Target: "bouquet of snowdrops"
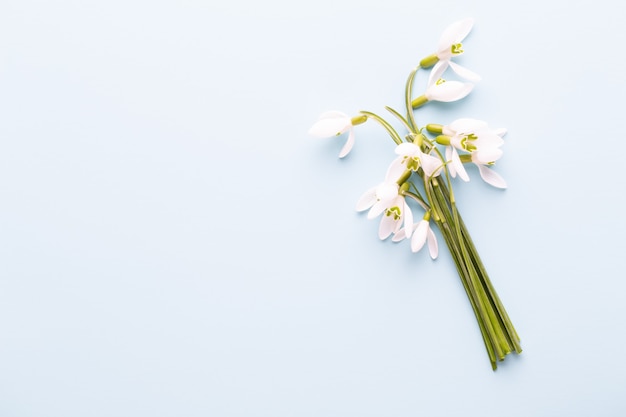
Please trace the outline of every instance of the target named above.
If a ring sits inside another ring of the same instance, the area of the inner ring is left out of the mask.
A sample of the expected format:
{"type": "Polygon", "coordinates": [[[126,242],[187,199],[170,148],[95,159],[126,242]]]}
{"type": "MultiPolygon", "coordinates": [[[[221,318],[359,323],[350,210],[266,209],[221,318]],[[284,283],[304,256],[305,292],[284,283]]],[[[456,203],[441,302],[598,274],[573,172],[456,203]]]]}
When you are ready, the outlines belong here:
{"type": "Polygon", "coordinates": [[[425,246],[433,260],[438,256],[439,246],[432,226],[437,226],[452,256],[474,312],[493,368],[511,352],[521,353],[520,340],[506,311],[493,286],[458,210],[453,190],[453,178],[459,177],[463,181],[470,180],[465,164],[475,164],[481,178],[493,187],[506,188],[505,180],[491,168],[502,155],[504,129],[492,129],[485,122],[469,118],[462,118],[444,125],[432,123],[419,126],[414,111],[432,101],[451,102],[462,99],[469,94],[480,76],[452,61],[463,52],[462,42],[473,26],[473,19],[465,19],[449,26],[442,35],[436,52],[424,58],[408,77],[405,92],[406,112],[401,113],[390,107],[385,108],[403,127],[402,134],[386,120],[373,112],[362,111],[353,117],[337,111],[323,113],[308,133],[316,137],[331,137],[348,133],[347,141],[339,153],[340,159],[348,154],[354,145],[354,127],[371,120],[380,124],[395,143],[395,157],[389,166],[383,181],[365,192],[356,204],[356,211],[367,211],[368,220],[380,217],[379,238],[384,240],[390,237],[395,242],[409,240],[412,252],[418,252],[425,246]],[[423,94],[413,98],[414,77],[419,70],[432,68],[423,94]],[[465,81],[444,81],[443,76],[448,69],[465,81]],[[417,209],[422,216],[418,221],[414,213],[417,209]]]}

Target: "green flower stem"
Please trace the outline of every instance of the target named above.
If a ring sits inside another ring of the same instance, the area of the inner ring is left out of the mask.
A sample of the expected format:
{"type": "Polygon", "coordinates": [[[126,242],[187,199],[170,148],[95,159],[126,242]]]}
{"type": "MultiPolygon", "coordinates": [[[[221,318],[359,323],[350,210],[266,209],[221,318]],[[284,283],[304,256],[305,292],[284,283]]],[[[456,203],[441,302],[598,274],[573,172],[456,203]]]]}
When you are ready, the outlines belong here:
{"type": "Polygon", "coordinates": [[[518,353],[522,351],[519,341],[519,337],[512,324],[490,280],[464,223],[451,199],[452,195],[444,184],[439,182],[434,179],[435,185],[433,194],[436,198],[437,208],[443,215],[447,222],[446,224],[438,224],[457,266],[458,271],[473,308],[484,339],[493,370],[497,365],[494,359],[501,360],[509,353],[514,352],[518,353]],[[452,231],[450,227],[451,223],[456,230],[452,231]]]}
{"type": "Polygon", "coordinates": [[[387,110],[399,120],[407,129],[410,133],[417,134],[417,132],[413,131],[413,126],[410,125],[407,119],[405,119],[402,115],[392,108],[388,106],[385,106],[386,111],[387,110]]]}
{"type": "MultiPolygon", "coordinates": [[[[508,345],[503,343],[505,337],[500,325],[496,325],[497,320],[493,306],[483,290],[479,274],[473,262],[461,231],[459,223],[459,216],[455,205],[451,204],[453,219],[455,228],[454,231],[456,239],[461,243],[460,245],[463,262],[467,265],[469,274],[470,282],[474,293],[477,299],[479,310],[485,322],[487,333],[493,342],[493,346],[497,356],[501,361],[504,358],[505,354],[510,352],[508,345]]],[[[439,191],[442,188],[438,187],[439,191]]]]}
{"type": "MultiPolygon", "coordinates": [[[[401,186],[409,179],[413,172],[412,170],[408,169],[404,171],[404,172],[402,175],[396,182],[399,186],[401,186]]],[[[407,190],[408,188],[408,183],[407,185],[407,190]]]]}
{"type": "Polygon", "coordinates": [[[415,191],[411,192],[407,191],[407,195],[411,196],[415,199],[417,196],[417,200],[424,209],[426,211],[430,210],[430,207],[426,201],[423,197],[418,189],[413,182],[408,182],[413,190],[415,191]]]}
{"type": "Polygon", "coordinates": [[[476,289],[475,282],[471,277],[468,263],[465,262],[461,248],[462,242],[457,239],[455,234],[449,226],[454,223],[451,212],[443,207],[447,205],[445,199],[440,192],[435,193],[437,209],[443,213],[443,220],[437,223],[453,258],[463,285],[477,320],[492,367],[495,370],[497,366],[497,353],[494,346],[494,339],[493,332],[489,331],[487,316],[484,311],[484,307],[481,303],[476,289]]]}
{"type": "Polygon", "coordinates": [[[506,330],[506,336],[515,353],[521,353],[522,349],[520,343],[520,338],[511,321],[502,303],[495,290],[485,269],[468,232],[462,219],[459,218],[459,222],[463,232],[463,234],[468,246],[472,251],[474,261],[479,269],[484,272],[483,278],[484,284],[488,291],[488,293],[498,312],[501,321],[506,330]]]}
{"type": "Polygon", "coordinates": [[[412,101],[411,97],[412,97],[413,82],[416,74],[420,67],[418,66],[412,70],[407,80],[405,91],[405,102],[407,110],[407,120],[411,128],[410,131],[414,132],[418,132],[419,130],[417,123],[416,123],[413,111],[412,101]]]}
{"type": "Polygon", "coordinates": [[[406,196],[411,198],[417,202],[425,211],[429,211],[431,209],[430,207],[419,194],[416,194],[407,190],[402,190],[401,192],[403,196],[406,196]]]}
{"type": "MultiPolygon", "coordinates": [[[[488,302],[490,318],[497,332],[497,337],[496,341],[503,352],[499,360],[503,360],[505,356],[513,351],[520,353],[521,349],[519,342],[519,338],[512,324],[489,279],[484,267],[474,248],[471,261],[476,269],[480,272],[479,277],[480,281],[478,285],[482,288],[482,293],[488,302]]],[[[466,229],[463,234],[464,238],[464,246],[469,247],[474,246],[469,239],[466,229]]]]}
{"type": "MultiPolygon", "coordinates": [[[[467,246],[471,252],[473,261],[478,269],[482,272],[482,278],[484,282],[484,285],[498,310],[500,317],[507,330],[507,336],[510,340],[515,352],[520,353],[522,350],[519,337],[511,321],[490,280],[469,233],[460,215],[457,210],[458,218],[458,222],[467,246]]],[[[441,184],[444,191],[444,196],[447,196],[447,190],[445,190],[445,185],[441,184]]],[[[448,203],[452,203],[448,199],[448,203]]]]}
{"type": "Polygon", "coordinates": [[[496,358],[496,354],[493,345],[486,328],[483,314],[481,314],[474,291],[469,278],[469,272],[467,268],[467,264],[463,261],[460,247],[460,243],[455,237],[450,227],[452,220],[452,216],[448,211],[443,211],[443,205],[445,205],[445,199],[437,192],[437,201],[435,202],[440,210],[444,212],[444,219],[437,224],[441,231],[447,246],[455,262],[459,276],[466,292],[478,323],[489,358],[493,369],[495,370],[497,365],[496,358]]]}
{"type": "Polygon", "coordinates": [[[447,221],[445,214],[435,198],[433,188],[432,179],[428,178],[424,178],[424,184],[425,192],[429,201],[431,204],[431,210],[435,221],[437,222],[441,221],[443,222],[447,221]]]}
{"type": "Polygon", "coordinates": [[[454,260],[458,273],[471,305],[479,327],[493,370],[497,368],[496,356],[490,340],[486,331],[484,322],[474,299],[471,295],[470,287],[467,278],[466,278],[468,274],[461,259],[460,251],[454,243],[455,242],[448,224],[439,222],[438,225],[441,231],[447,246],[454,260]]]}
{"type": "Polygon", "coordinates": [[[388,132],[394,141],[398,145],[403,142],[400,136],[395,130],[389,123],[379,116],[371,112],[365,111],[361,111],[362,114],[379,122],[388,132]]]}

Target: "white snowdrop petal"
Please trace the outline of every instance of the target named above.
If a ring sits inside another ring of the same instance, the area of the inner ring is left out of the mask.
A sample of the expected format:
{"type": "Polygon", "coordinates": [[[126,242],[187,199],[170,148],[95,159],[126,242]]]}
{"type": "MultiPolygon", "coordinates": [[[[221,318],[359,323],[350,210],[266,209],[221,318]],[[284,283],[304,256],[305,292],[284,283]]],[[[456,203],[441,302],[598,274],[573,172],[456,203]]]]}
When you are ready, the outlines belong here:
{"type": "Polygon", "coordinates": [[[339,158],[342,158],[346,156],[351,150],[355,142],[354,133],[353,129],[350,129],[348,138],[346,142],[342,148],[339,154],[339,158]]]}
{"type": "Polygon", "coordinates": [[[397,155],[410,156],[412,156],[415,152],[419,151],[419,147],[413,143],[404,142],[398,145],[397,145],[394,151],[397,155]]]}
{"type": "Polygon", "coordinates": [[[407,238],[404,228],[401,228],[396,232],[392,238],[392,241],[395,242],[399,242],[407,238]]]}
{"type": "Polygon", "coordinates": [[[473,89],[474,85],[470,83],[464,83],[457,81],[448,81],[434,85],[427,90],[425,95],[430,100],[445,102],[451,102],[459,100],[467,96],[473,89]]]}
{"type": "Polygon", "coordinates": [[[428,231],[427,238],[429,253],[432,259],[436,259],[438,256],[438,244],[436,236],[430,227],[429,226],[428,231]]]}
{"type": "Polygon", "coordinates": [[[434,176],[438,175],[440,171],[443,167],[443,163],[439,158],[426,154],[422,154],[420,158],[421,165],[424,172],[428,177],[434,176]]]}
{"type": "Polygon", "coordinates": [[[396,197],[398,193],[399,188],[396,182],[385,182],[377,187],[376,191],[376,195],[379,200],[388,202],[396,197]]]}
{"type": "Polygon", "coordinates": [[[451,163],[447,165],[448,170],[452,178],[455,178],[457,174],[456,172],[456,168],[454,163],[452,153],[454,148],[451,146],[447,146],[445,149],[445,153],[446,161],[450,161],[451,163]]]}
{"type": "Polygon", "coordinates": [[[432,68],[428,78],[427,87],[433,86],[442,76],[445,71],[448,67],[449,60],[440,60],[432,68]]]}
{"type": "Polygon", "coordinates": [[[404,226],[406,238],[410,238],[413,230],[413,215],[411,210],[409,206],[406,202],[404,198],[403,197],[404,205],[404,209],[403,224],[404,226]]]}
{"type": "Polygon", "coordinates": [[[438,50],[443,50],[448,48],[454,44],[461,42],[469,33],[473,27],[474,21],[472,18],[467,18],[451,24],[445,29],[440,38],[438,46],[438,50]]]}
{"type": "Polygon", "coordinates": [[[389,182],[393,182],[397,181],[400,177],[406,170],[406,166],[402,163],[403,157],[401,156],[393,160],[390,166],[389,166],[386,174],[385,181],[389,182]]]}
{"type": "Polygon", "coordinates": [[[326,138],[330,137],[335,136],[342,133],[348,129],[351,125],[348,119],[348,125],[345,120],[338,118],[337,119],[333,118],[329,119],[328,118],[317,121],[308,131],[309,135],[319,138],[326,138]]]}
{"type": "Polygon", "coordinates": [[[489,131],[484,131],[479,134],[478,135],[476,140],[474,140],[474,145],[479,148],[496,148],[501,146],[504,144],[504,140],[498,135],[493,132],[489,131]]]}
{"type": "Polygon", "coordinates": [[[488,124],[485,122],[480,120],[469,118],[461,118],[452,122],[449,126],[450,130],[454,131],[456,135],[461,135],[479,132],[488,128],[488,124]]]}
{"type": "Polygon", "coordinates": [[[481,80],[481,77],[476,73],[472,71],[453,62],[449,62],[450,67],[458,76],[462,78],[473,82],[477,82],[481,80]]]}
{"type": "Polygon", "coordinates": [[[371,220],[379,215],[387,209],[387,205],[386,202],[378,200],[374,204],[370,209],[367,215],[367,218],[371,220]]]}
{"type": "Polygon", "coordinates": [[[356,205],[356,211],[363,211],[369,209],[376,201],[376,187],[373,187],[364,193],[359,199],[356,205]]]}
{"type": "Polygon", "coordinates": [[[384,214],[381,219],[379,227],[378,235],[381,240],[385,240],[387,238],[395,231],[397,222],[394,219],[393,215],[384,214]]]}
{"type": "Polygon", "coordinates": [[[428,223],[426,220],[421,220],[413,234],[411,241],[411,248],[412,252],[418,252],[424,245],[427,239],[428,223]]]}
{"type": "Polygon", "coordinates": [[[503,151],[498,148],[486,148],[484,149],[480,149],[472,153],[472,161],[481,164],[487,164],[498,160],[503,155],[503,151]]]}
{"type": "Polygon", "coordinates": [[[460,158],[456,149],[452,148],[451,155],[451,161],[455,171],[463,181],[468,182],[469,182],[469,177],[462,162],[461,162],[460,158]]]}
{"type": "Polygon", "coordinates": [[[507,186],[505,180],[497,173],[491,169],[483,165],[477,164],[481,177],[484,181],[493,186],[497,188],[505,189],[507,186]]]}
{"type": "Polygon", "coordinates": [[[323,112],[320,116],[319,119],[330,118],[338,118],[349,119],[350,117],[346,114],[342,112],[338,111],[325,111],[327,112],[323,112]]]}

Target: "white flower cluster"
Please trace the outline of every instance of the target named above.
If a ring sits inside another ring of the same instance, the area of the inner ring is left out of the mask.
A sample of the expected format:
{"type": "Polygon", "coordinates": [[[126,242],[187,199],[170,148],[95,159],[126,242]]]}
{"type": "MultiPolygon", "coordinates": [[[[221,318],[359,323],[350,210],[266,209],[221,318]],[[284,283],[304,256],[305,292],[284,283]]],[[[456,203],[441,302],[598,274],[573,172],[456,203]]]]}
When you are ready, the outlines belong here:
{"type": "MultiPolygon", "coordinates": [[[[368,210],[367,218],[372,219],[382,215],[378,235],[383,241],[392,235],[395,242],[410,238],[412,252],[418,252],[426,243],[433,260],[438,256],[437,239],[430,226],[430,219],[433,214],[429,204],[430,197],[423,199],[411,179],[418,177],[425,183],[443,174],[447,177],[470,181],[464,163],[472,163],[476,165],[483,180],[494,187],[507,188],[504,179],[490,168],[502,155],[504,129],[492,129],[483,121],[463,117],[447,125],[429,124],[425,126],[427,132],[437,136],[428,139],[416,125],[406,138],[405,143],[396,132],[396,157],[388,168],[384,182],[366,191],[358,201],[356,207],[357,212],[368,210]],[[410,197],[426,211],[423,218],[415,224],[412,210],[407,201],[410,197]],[[443,153],[437,145],[444,146],[443,153]]],[[[450,25],[443,33],[438,44],[437,52],[423,59],[418,68],[432,67],[424,93],[411,101],[412,110],[420,107],[430,101],[453,102],[466,97],[480,78],[477,74],[455,63],[452,59],[463,53],[462,42],[473,27],[473,19],[466,19],[450,25]],[[448,68],[468,82],[446,81],[441,77],[448,68]]],[[[341,112],[325,112],[309,130],[310,135],[322,138],[337,136],[348,132],[348,138],[339,155],[341,159],[350,152],[354,144],[354,126],[363,123],[370,118],[375,118],[389,130],[391,126],[370,112],[362,112],[353,118],[341,112]]],[[[410,119],[404,119],[396,113],[399,118],[410,128],[410,119]]]]}

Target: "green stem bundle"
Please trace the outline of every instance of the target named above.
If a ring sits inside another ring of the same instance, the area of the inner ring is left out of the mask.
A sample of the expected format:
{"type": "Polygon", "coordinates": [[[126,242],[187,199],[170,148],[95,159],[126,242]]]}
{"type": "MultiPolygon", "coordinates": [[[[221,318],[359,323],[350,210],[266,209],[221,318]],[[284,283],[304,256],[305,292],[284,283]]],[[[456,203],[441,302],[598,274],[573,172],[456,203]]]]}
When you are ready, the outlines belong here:
{"type": "Polygon", "coordinates": [[[449,198],[450,194],[443,183],[434,178],[430,180],[432,185],[435,202],[434,206],[439,214],[439,218],[436,222],[455,262],[459,276],[473,308],[487,351],[493,369],[497,369],[497,361],[502,361],[506,355],[512,352],[521,353],[522,350],[519,337],[504,307],[497,294],[454,202],[449,198]]]}

